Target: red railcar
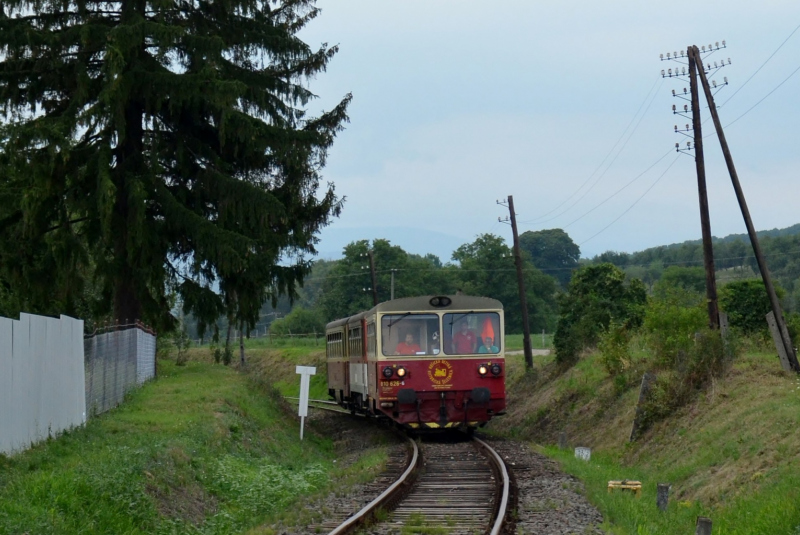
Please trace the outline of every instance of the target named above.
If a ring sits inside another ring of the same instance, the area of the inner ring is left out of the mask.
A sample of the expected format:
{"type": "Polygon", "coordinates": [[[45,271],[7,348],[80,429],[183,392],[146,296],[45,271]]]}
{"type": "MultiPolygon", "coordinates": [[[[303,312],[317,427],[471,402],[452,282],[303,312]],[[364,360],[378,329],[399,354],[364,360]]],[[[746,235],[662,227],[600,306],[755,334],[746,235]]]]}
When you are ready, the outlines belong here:
{"type": "Polygon", "coordinates": [[[503,413],[506,406],[504,349],[503,342],[504,322],[502,304],[495,299],[460,295],[404,298],[381,303],[367,311],[329,323],[326,328],[329,395],[341,405],[353,411],[384,415],[407,427],[424,429],[473,428],[483,425],[495,415],[503,413]]]}

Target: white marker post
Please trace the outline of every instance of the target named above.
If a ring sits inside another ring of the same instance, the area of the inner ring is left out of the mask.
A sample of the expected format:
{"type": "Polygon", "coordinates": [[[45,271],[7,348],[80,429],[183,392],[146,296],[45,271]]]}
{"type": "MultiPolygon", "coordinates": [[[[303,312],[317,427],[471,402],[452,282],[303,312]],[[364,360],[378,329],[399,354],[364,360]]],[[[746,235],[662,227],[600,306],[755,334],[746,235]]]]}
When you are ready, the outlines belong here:
{"type": "Polygon", "coordinates": [[[300,382],[299,409],[299,415],[301,419],[300,438],[303,441],[304,419],[307,415],[309,391],[310,376],[316,374],[316,367],[304,366],[296,366],[296,373],[301,375],[300,382]]]}

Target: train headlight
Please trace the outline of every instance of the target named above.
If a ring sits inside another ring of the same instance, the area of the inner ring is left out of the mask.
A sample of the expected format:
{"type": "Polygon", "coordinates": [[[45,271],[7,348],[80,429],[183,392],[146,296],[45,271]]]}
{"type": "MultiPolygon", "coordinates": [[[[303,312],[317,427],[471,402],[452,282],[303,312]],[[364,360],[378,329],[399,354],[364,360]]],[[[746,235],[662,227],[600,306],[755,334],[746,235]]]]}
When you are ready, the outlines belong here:
{"type": "Polygon", "coordinates": [[[487,374],[488,370],[487,366],[485,364],[481,364],[478,368],[478,372],[481,376],[485,376],[487,374]]]}
{"type": "Polygon", "coordinates": [[[407,370],[403,367],[401,366],[397,368],[396,373],[398,377],[403,378],[406,376],[407,372],[407,370]]]}
{"type": "Polygon", "coordinates": [[[387,366],[383,369],[382,373],[385,378],[391,378],[394,372],[392,368],[389,366],[387,366]]]}
{"type": "Polygon", "coordinates": [[[490,366],[491,373],[495,376],[499,376],[502,370],[500,365],[496,363],[490,366]]]}

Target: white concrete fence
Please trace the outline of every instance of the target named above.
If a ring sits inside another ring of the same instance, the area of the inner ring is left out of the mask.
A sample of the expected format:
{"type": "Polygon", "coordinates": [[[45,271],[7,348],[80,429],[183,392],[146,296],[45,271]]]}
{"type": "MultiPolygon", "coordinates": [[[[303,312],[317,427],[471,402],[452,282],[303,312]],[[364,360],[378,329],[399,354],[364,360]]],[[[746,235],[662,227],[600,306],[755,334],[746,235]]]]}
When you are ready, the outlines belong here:
{"type": "Polygon", "coordinates": [[[84,321],[62,316],[58,319],[22,313],[18,321],[0,317],[0,452],[5,454],[19,452],[42,440],[83,424],[91,417],[117,406],[131,389],[155,376],[155,335],[139,323],[128,326],[115,326],[113,331],[84,338],[84,321]]]}
{"type": "Polygon", "coordinates": [[[0,317],[0,453],[9,453],[27,449],[30,445],[66,430],[84,424],[86,419],[83,321],[64,316],[58,319],[21,313],[19,321],[0,317]]]}

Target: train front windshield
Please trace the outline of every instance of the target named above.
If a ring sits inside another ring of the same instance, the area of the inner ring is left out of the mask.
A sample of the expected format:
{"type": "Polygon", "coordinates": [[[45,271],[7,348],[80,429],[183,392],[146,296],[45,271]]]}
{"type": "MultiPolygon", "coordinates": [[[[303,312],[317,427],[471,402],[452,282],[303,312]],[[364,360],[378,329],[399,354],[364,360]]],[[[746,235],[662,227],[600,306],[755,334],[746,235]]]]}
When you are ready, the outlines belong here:
{"type": "Polygon", "coordinates": [[[404,314],[389,314],[382,316],[381,322],[382,334],[382,351],[384,356],[409,355],[438,355],[440,350],[439,315],[430,314],[418,314],[406,313],[404,314]]]}
{"type": "Polygon", "coordinates": [[[500,330],[500,318],[498,313],[491,312],[487,313],[459,313],[443,314],[443,335],[442,340],[445,353],[449,355],[478,354],[496,354],[500,352],[502,340],[502,334],[500,330]]]}

